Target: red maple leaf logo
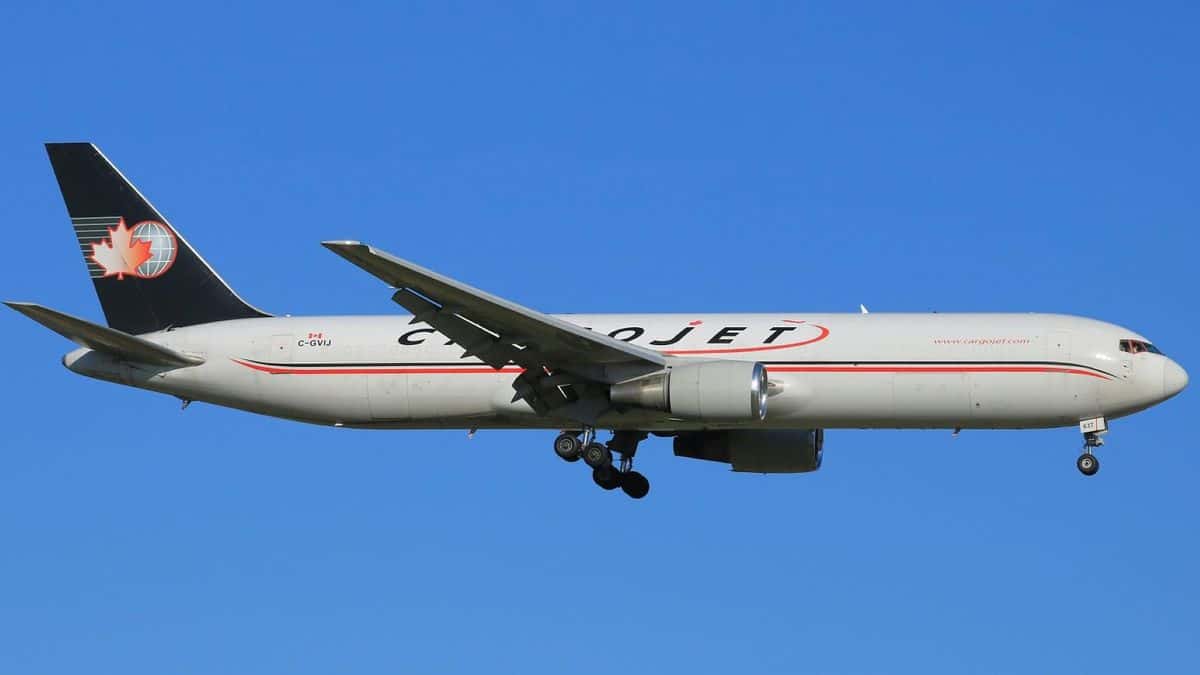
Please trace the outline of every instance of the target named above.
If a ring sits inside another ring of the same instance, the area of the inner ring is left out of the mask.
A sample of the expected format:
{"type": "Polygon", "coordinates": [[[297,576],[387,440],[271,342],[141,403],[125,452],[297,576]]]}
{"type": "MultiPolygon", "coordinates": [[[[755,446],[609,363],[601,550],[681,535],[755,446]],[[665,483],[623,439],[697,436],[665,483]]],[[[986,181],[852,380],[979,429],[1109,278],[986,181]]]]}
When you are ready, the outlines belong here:
{"type": "Polygon", "coordinates": [[[122,217],[115,228],[109,228],[108,240],[91,244],[93,251],[91,258],[102,268],[104,277],[115,275],[121,281],[126,274],[140,276],[137,272],[137,267],[151,258],[151,242],[132,237],[132,230],[126,227],[124,219],[122,217]]]}

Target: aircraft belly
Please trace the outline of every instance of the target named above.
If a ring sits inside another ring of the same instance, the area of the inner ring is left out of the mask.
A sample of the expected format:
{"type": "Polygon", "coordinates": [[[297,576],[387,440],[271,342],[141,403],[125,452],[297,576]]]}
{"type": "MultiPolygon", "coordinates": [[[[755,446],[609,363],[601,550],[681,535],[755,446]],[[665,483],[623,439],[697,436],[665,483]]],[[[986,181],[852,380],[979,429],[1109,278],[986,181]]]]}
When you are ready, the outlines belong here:
{"type": "MultiPolygon", "coordinates": [[[[257,379],[253,373],[236,366],[226,359],[216,358],[198,366],[183,368],[156,368],[137,364],[119,363],[123,384],[171,395],[190,401],[201,401],[266,414],[275,414],[269,407],[257,386],[257,379]]],[[[105,378],[100,374],[82,371],[77,366],[72,369],[90,376],[105,378]]],[[[88,352],[87,356],[98,355],[98,352],[88,352]]]]}
{"type": "Polygon", "coordinates": [[[495,414],[493,400],[499,390],[511,399],[512,391],[510,384],[513,376],[507,373],[469,373],[465,374],[425,374],[408,376],[408,407],[410,420],[431,422],[435,427],[440,425],[453,426],[455,421],[465,418],[485,418],[495,414]]]}
{"type": "Polygon", "coordinates": [[[912,424],[937,427],[954,426],[959,427],[969,425],[971,419],[970,378],[964,373],[898,373],[893,377],[894,418],[912,424]]]}
{"type": "Polygon", "coordinates": [[[283,374],[257,373],[258,387],[262,397],[262,411],[283,417],[309,419],[345,424],[360,423],[371,419],[367,398],[366,377],[362,375],[337,375],[324,377],[299,374],[283,374]]]}
{"type": "Polygon", "coordinates": [[[782,383],[782,391],[768,399],[766,424],[773,427],[816,425],[835,427],[860,427],[873,426],[892,419],[894,414],[893,373],[772,373],[769,377],[782,383]]]}
{"type": "Polygon", "coordinates": [[[404,374],[381,374],[367,377],[368,397],[372,421],[402,421],[410,419],[409,376],[404,374]]]}
{"type": "Polygon", "coordinates": [[[986,427],[1004,427],[1016,424],[1040,422],[1048,418],[1052,421],[1060,417],[1062,412],[1059,399],[1061,395],[1056,386],[1064,376],[1060,375],[1036,373],[1013,374],[999,373],[975,373],[970,376],[971,386],[971,412],[974,425],[986,427]]]}
{"type": "Polygon", "coordinates": [[[782,384],[782,392],[769,398],[766,425],[772,427],[805,426],[832,428],[950,428],[1040,426],[1070,425],[1095,409],[1095,386],[1077,376],[1063,374],[961,373],[874,373],[844,372],[771,375],[782,384]]]}
{"type": "Polygon", "coordinates": [[[253,373],[258,400],[253,402],[252,409],[266,414],[333,424],[357,424],[369,421],[371,417],[367,391],[367,376],[356,373],[328,373],[321,370],[302,368],[312,361],[354,358],[354,347],[336,349],[314,354],[298,355],[295,333],[280,332],[275,334],[258,336],[252,341],[251,352],[258,363],[271,366],[248,367],[245,363],[233,363],[233,367],[244,373],[253,373]]]}

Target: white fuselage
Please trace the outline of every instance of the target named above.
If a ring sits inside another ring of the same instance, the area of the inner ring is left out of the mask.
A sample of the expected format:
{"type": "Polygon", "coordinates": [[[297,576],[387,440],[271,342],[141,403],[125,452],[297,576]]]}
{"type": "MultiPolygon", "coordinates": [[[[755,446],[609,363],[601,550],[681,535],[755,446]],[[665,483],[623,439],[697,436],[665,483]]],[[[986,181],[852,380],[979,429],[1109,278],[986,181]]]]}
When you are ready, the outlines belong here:
{"type": "MultiPolygon", "coordinates": [[[[713,424],[635,408],[606,412],[597,426],[610,429],[675,430],[710,428],[1022,428],[1067,426],[1095,417],[1114,418],[1144,409],[1171,396],[1174,363],[1160,354],[1121,351],[1120,340],[1143,338],[1119,326],[1074,316],[1039,314],[710,314],[608,315],[560,315],[563,319],[676,358],[757,360],[768,369],[771,393],[765,421],[713,424]]],[[[171,369],[132,366],[84,348],[63,357],[66,367],[86,375],[178,396],[280,417],[322,424],[383,428],[576,428],[572,421],[537,415],[524,401],[513,402],[512,382],[521,368],[494,369],[469,356],[423,323],[411,324],[408,316],[318,316],[240,319],[153,333],[142,337],[205,360],[201,366],[171,369]]]]}

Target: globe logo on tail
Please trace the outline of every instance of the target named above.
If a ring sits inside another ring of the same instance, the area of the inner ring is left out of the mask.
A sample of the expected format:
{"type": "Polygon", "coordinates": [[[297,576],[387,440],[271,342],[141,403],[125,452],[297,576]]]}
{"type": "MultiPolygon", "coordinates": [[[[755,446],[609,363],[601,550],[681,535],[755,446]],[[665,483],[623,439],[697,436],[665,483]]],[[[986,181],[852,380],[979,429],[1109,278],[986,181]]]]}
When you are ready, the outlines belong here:
{"type": "Polygon", "coordinates": [[[127,228],[122,217],[114,228],[109,228],[107,239],[91,244],[92,252],[91,259],[103,269],[103,277],[116,276],[119,281],[128,276],[149,279],[161,276],[169,269],[177,256],[178,248],[177,239],[169,227],[157,221],[144,221],[136,223],[132,228],[127,228]]]}

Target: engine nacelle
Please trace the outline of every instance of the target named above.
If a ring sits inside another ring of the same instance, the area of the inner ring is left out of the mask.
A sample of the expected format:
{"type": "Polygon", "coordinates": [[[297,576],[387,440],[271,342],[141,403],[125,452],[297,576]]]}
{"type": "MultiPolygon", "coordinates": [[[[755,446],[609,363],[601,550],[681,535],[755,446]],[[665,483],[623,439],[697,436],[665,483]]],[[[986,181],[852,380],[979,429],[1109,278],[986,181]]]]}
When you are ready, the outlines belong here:
{"type": "Polygon", "coordinates": [[[730,463],[733,471],[763,473],[800,473],[814,471],[820,467],[822,459],[823,429],[808,430],[741,430],[686,432],[679,433],[674,439],[674,454],[678,456],[730,463]]]}
{"type": "Polygon", "coordinates": [[[768,390],[767,371],[760,363],[742,361],[699,361],[674,366],[664,371],[613,385],[610,390],[610,399],[615,403],[664,411],[681,418],[718,421],[752,421],[765,419],[766,414],[768,390]]]}

